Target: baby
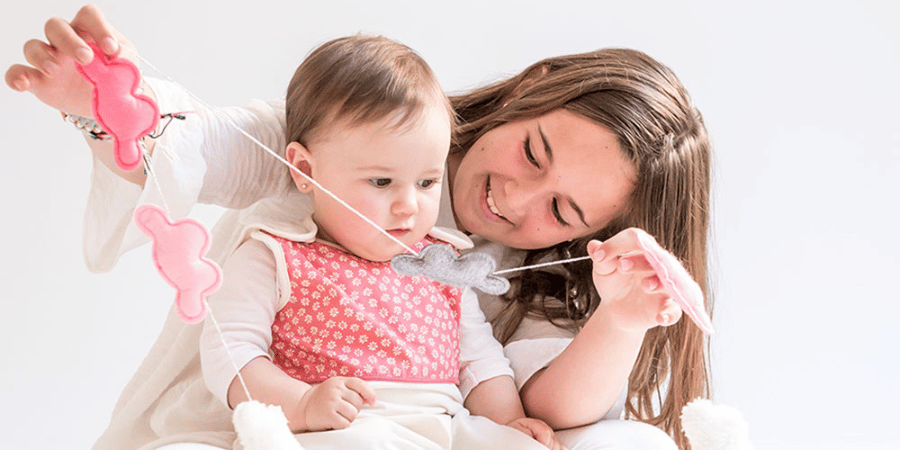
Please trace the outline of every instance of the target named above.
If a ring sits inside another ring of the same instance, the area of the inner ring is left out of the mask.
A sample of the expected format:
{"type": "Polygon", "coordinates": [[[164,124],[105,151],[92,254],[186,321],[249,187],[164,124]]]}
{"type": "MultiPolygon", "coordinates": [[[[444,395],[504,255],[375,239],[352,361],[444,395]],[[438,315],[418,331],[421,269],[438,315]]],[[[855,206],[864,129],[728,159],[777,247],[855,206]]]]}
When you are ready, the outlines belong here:
{"type": "Polygon", "coordinates": [[[544,422],[526,417],[507,361],[471,290],[444,285],[424,277],[406,277],[392,271],[389,260],[409,248],[417,251],[432,243],[452,244],[461,249],[471,245],[466,237],[435,229],[454,114],[430,67],[410,48],[381,37],[353,36],[333,40],[315,49],[297,70],[287,90],[287,160],[303,173],[291,172],[299,195],[312,194],[313,213],[298,208],[292,228],[263,217],[224,265],[224,285],[209,301],[222,329],[222,335],[207,322],[201,342],[202,369],[209,389],[232,408],[248,398],[280,406],[304,448],[395,448],[486,449],[559,447],[552,431],[544,422]],[[378,229],[349,210],[348,205],[376,224],[378,229]],[[240,371],[240,379],[232,365],[232,355],[240,371]]]}

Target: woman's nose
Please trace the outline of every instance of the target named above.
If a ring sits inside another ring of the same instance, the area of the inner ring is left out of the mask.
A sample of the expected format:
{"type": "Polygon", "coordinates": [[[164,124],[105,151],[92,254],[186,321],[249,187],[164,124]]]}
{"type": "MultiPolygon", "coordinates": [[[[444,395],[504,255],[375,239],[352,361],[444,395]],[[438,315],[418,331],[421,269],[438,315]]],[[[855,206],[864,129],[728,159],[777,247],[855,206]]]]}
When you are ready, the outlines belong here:
{"type": "Polygon", "coordinates": [[[506,214],[515,215],[517,219],[525,215],[528,210],[540,204],[540,199],[545,195],[547,188],[546,184],[542,178],[527,178],[523,177],[518,179],[512,179],[504,184],[505,203],[508,211],[503,212],[506,214]]]}

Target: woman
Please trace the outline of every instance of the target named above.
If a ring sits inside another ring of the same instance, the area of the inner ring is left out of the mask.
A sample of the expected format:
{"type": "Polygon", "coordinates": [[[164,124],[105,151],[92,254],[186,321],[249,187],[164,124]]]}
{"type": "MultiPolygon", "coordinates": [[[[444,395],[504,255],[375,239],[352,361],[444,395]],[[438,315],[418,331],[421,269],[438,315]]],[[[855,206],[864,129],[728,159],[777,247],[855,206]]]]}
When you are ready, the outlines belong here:
{"type": "MultiPolygon", "coordinates": [[[[659,427],[684,446],[679,420],[681,407],[694,398],[710,394],[706,350],[702,334],[658,288],[658,281],[637,250],[637,235],[644,230],[680,258],[705,290],[709,191],[709,144],[702,120],[674,73],[647,56],[631,50],[605,50],[539,61],[518,76],[451,99],[461,123],[448,162],[446,223],[473,235],[479,250],[495,254],[502,269],[590,253],[594,261],[516,273],[512,289],[503,299],[482,295],[481,304],[513,363],[526,412],[562,430],[559,439],[574,449],[606,444],[615,448],[665,448],[652,427],[618,419],[616,401],[626,392],[625,415],[659,427]]],[[[286,171],[270,156],[257,150],[230,125],[236,124],[273,149],[284,149],[282,105],[257,103],[241,109],[217,110],[201,106],[167,83],[147,80],[148,91],[156,95],[163,112],[198,111],[195,118],[171,125],[158,142],[147,142],[160,183],[174,215],[186,214],[195,201],[242,209],[259,200],[285,202],[286,171]],[[178,150],[178,158],[159,157],[171,150],[178,150]]],[[[170,318],[160,339],[118,403],[111,426],[97,447],[129,443],[205,442],[222,446],[228,439],[227,413],[195,382],[196,356],[171,350],[196,341],[196,330],[170,318]],[[221,440],[191,437],[198,428],[179,429],[185,411],[184,404],[210,418],[200,429],[223,432],[221,440]]],[[[34,40],[26,44],[25,55],[30,66],[12,66],[7,72],[6,83],[16,90],[29,90],[47,104],[68,113],[90,116],[88,84],[66,69],[74,57],[85,61],[91,57],[75,28],[111,55],[123,41],[95,7],[84,7],[70,24],[56,18],[47,22],[47,43],[34,40]]],[[[91,141],[91,146],[113,171],[95,174],[87,224],[99,231],[84,242],[93,269],[109,269],[119,254],[142,242],[126,225],[131,209],[157,195],[154,187],[122,191],[123,178],[143,187],[146,176],[140,171],[123,173],[110,162],[109,142],[91,141]],[[96,201],[113,207],[112,213],[97,207],[96,201]]],[[[228,256],[229,242],[240,239],[241,225],[253,220],[253,208],[228,214],[216,229],[220,260],[228,256]]]]}

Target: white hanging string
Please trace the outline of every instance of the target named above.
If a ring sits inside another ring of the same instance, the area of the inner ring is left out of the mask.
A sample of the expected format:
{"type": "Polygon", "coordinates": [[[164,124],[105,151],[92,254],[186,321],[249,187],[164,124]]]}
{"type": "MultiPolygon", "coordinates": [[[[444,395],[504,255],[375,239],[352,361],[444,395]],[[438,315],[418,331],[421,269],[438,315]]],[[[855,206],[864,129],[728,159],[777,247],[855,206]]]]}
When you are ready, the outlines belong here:
{"type": "Polygon", "coordinates": [[[590,259],[590,256],[584,256],[580,257],[577,257],[566,259],[531,265],[502,270],[493,272],[493,275],[499,275],[518,271],[538,268],[561,264],[563,264],[590,259]]]}
{"type": "MultiPolygon", "coordinates": [[[[408,252],[417,256],[418,253],[410,247],[389,233],[377,224],[351,206],[296,167],[276,152],[234,123],[230,117],[226,116],[226,123],[231,127],[249,139],[255,144],[267,152],[291,170],[299,174],[316,187],[376,229],[381,233],[398,244],[408,252]]],[[[207,108],[212,109],[212,107],[190,91],[165,74],[148,61],[129,48],[128,50],[132,52],[138,59],[175,85],[200,104],[207,108]]]]}
{"type": "Polygon", "coordinates": [[[204,303],[207,309],[207,316],[212,322],[217,332],[220,341],[229,357],[230,362],[243,389],[248,400],[253,400],[245,381],[240,372],[240,368],[238,367],[233,354],[224,338],[224,334],[209,305],[204,297],[204,303]]]}
{"type": "MultiPolygon", "coordinates": [[[[162,205],[167,215],[170,214],[170,209],[166,201],[160,184],[159,183],[158,179],[153,172],[151,167],[151,163],[149,158],[146,152],[142,152],[142,159],[144,167],[147,173],[154,184],[160,196],[160,199],[163,205],[162,205]]],[[[143,151],[143,145],[141,145],[142,149],[143,151]]]]}
{"type": "MultiPolygon", "coordinates": [[[[389,233],[377,224],[297,168],[283,157],[236,124],[229,116],[225,116],[226,123],[290,169],[299,174],[327,195],[372,226],[380,232],[398,244],[411,254],[417,255],[417,252],[389,233]]],[[[133,50],[123,46],[142,62],[169,81],[206,108],[212,109],[212,107],[193,93],[168,76],[133,50]]],[[[589,259],[590,256],[579,257],[507,269],[493,272],[494,276],[518,271],[569,263],[589,259]]],[[[154,176],[154,181],[162,197],[162,191],[154,176]]],[[[149,163],[145,157],[145,165],[149,168],[149,163]]]]}
{"type": "MultiPolygon", "coordinates": [[[[226,115],[226,123],[293,171],[297,173],[336,201],[405,249],[416,256],[417,252],[392,235],[310,177],[298,169],[294,165],[233,122],[231,118],[226,115]]],[[[211,321],[217,332],[218,337],[226,353],[245,394],[248,400],[252,400],[252,396],[233,355],[225,339],[224,334],[207,300],[204,297],[203,301],[207,309],[207,316],[211,321]]],[[[492,275],[498,275],[518,271],[574,262],[589,259],[591,256],[585,256],[496,271],[492,275]]],[[[148,61],[129,48],[124,47],[131,51],[138,59],[175,85],[200,104],[207,108],[212,108],[208,104],[161,71],[148,61]]],[[[144,167],[158,192],[166,212],[170,212],[165,196],[158,179],[153,172],[149,158],[145,152],[142,156],[144,167]]]]}

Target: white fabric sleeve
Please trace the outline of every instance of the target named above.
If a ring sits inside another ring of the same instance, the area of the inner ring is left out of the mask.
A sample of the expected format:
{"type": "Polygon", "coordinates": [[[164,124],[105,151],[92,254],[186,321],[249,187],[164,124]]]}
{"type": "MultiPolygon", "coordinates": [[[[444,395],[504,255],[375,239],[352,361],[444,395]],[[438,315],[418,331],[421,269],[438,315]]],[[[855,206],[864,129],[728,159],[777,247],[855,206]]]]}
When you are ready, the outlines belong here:
{"type": "Polygon", "coordinates": [[[284,148],[284,101],[268,103],[254,101],[242,108],[210,108],[193,99],[176,84],[145,77],[146,83],[155,94],[161,113],[184,113],[185,120],[173,120],[157,140],[150,165],[155,181],[149,176],[143,188],[121,179],[94,157],[90,191],[84,218],[83,250],[85,262],[89,270],[99,273],[110,270],[122,254],[147,242],[148,238],[132,224],[133,210],[140,204],[151,203],[166,207],[172,219],[186,216],[197,202],[214,204],[230,208],[245,207],[264,197],[279,194],[289,185],[289,172],[275,158],[256,146],[236,128],[240,128],[280,154],[284,148]]]}
{"type": "Polygon", "coordinates": [[[269,357],[268,350],[272,341],[271,328],[277,309],[279,290],[276,283],[276,264],[274,256],[264,243],[251,239],[242,244],[228,260],[223,269],[223,282],[221,287],[209,300],[210,309],[222,332],[221,336],[208,316],[200,340],[200,353],[203,376],[210,391],[227,405],[227,391],[236,375],[235,366],[241,368],[250,361],[260,356],[269,357]],[[224,348],[223,339],[228,343],[228,348],[224,348]]]}
{"type": "Polygon", "coordinates": [[[461,299],[461,313],[459,329],[460,355],[460,391],[464,400],[472,389],[480,383],[491,378],[504,375],[514,376],[509,361],[504,355],[502,345],[494,338],[490,324],[486,322],[485,317],[478,304],[478,300],[474,292],[470,289],[464,289],[461,299]]]}

